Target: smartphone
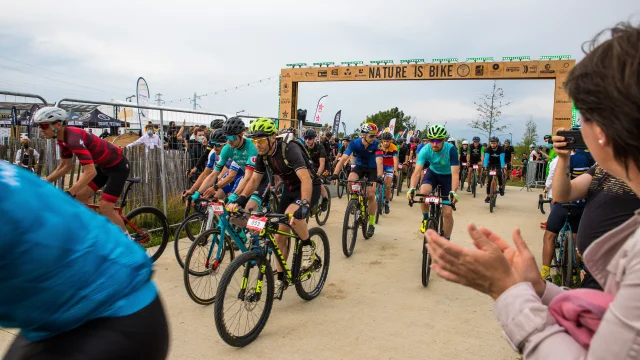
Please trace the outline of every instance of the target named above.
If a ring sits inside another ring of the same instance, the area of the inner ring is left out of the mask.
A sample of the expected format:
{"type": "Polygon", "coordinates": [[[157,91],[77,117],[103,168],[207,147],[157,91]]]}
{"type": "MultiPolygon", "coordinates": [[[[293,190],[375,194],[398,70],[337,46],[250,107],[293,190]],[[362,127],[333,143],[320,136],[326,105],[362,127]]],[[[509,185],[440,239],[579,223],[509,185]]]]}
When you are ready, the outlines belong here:
{"type": "Polygon", "coordinates": [[[557,136],[563,136],[567,145],[561,149],[588,149],[581,134],[580,130],[567,130],[565,131],[561,131],[557,132],[557,136]]]}

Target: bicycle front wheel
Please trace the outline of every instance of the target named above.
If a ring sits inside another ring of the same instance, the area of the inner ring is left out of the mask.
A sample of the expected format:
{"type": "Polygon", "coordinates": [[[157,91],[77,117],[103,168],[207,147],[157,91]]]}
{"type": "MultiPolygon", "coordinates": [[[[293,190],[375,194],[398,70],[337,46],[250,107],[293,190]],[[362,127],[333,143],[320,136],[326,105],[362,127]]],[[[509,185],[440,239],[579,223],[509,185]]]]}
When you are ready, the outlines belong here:
{"type": "Polygon", "coordinates": [[[274,298],[274,278],[270,263],[260,254],[250,251],[240,255],[232,262],[223,275],[218,288],[218,295],[214,305],[214,319],[217,331],[223,340],[228,344],[235,347],[242,347],[248,345],[256,339],[264,328],[271,312],[274,298]],[[263,285],[266,280],[266,287],[263,285]]]}
{"type": "Polygon", "coordinates": [[[474,172],[472,176],[471,183],[472,192],[474,199],[476,196],[477,178],[477,175],[475,171],[474,172]]]}
{"type": "Polygon", "coordinates": [[[400,170],[398,175],[397,190],[397,195],[399,196],[401,192],[402,186],[404,179],[404,175],[402,170],[400,170]]]}
{"type": "Polygon", "coordinates": [[[342,246],[343,252],[346,257],[350,257],[353,253],[356,241],[357,235],[357,231],[359,226],[358,211],[359,213],[358,205],[358,201],[352,198],[347,205],[344,218],[342,236],[342,246]]]}
{"type": "Polygon", "coordinates": [[[495,196],[496,194],[495,185],[494,181],[491,181],[489,187],[490,185],[490,212],[493,213],[495,205],[495,196]]]}
{"type": "MultiPolygon", "coordinates": [[[[427,242],[426,240],[426,236],[423,237],[422,262],[422,283],[425,288],[429,284],[431,268],[430,268],[432,261],[431,257],[426,246],[427,242]]],[[[435,222],[430,218],[427,223],[427,228],[437,231],[435,222]]]]}
{"type": "Polygon", "coordinates": [[[569,232],[565,231],[563,233],[563,248],[561,279],[561,285],[567,287],[572,288],[573,282],[573,274],[575,265],[574,262],[574,251],[573,236],[569,232]]]}
{"type": "Polygon", "coordinates": [[[323,229],[317,227],[309,229],[309,235],[315,249],[313,264],[307,269],[300,269],[300,263],[301,257],[297,259],[295,267],[300,270],[296,272],[294,267],[294,273],[300,274],[298,279],[295,282],[295,288],[298,295],[305,300],[311,300],[319,295],[326,281],[328,273],[330,261],[330,252],[328,236],[323,229]]]}
{"type": "Polygon", "coordinates": [[[337,184],[337,195],[339,199],[341,199],[346,190],[346,183],[343,181],[346,181],[346,175],[343,173],[345,172],[340,172],[339,176],[339,180],[340,180],[337,184]]]}
{"type": "Polygon", "coordinates": [[[176,232],[174,238],[174,251],[177,261],[181,268],[184,268],[184,260],[189,249],[194,240],[203,232],[206,225],[207,215],[198,213],[194,213],[183,220],[176,232]]]}
{"type": "Polygon", "coordinates": [[[169,226],[167,218],[159,209],[149,206],[144,206],[135,209],[128,213],[124,218],[125,225],[128,233],[131,239],[141,245],[146,250],[147,254],[151,259],[154,262],[161,256],[167,245],[169,236],[169,226]]]}
{"type": "Polygon", "coordinates": [[[327,207],[326,211],[322,211],[320,204],[316,205],[317,206],[317,210],[315,215],[316,221],[319,226],[321,226],[325,225],[328,220],[329,215],[331,210],[331,195],[330,190],[328,186],[323,184],[322,186],[323,186],[326,192],[327,196],[327,207]]]}

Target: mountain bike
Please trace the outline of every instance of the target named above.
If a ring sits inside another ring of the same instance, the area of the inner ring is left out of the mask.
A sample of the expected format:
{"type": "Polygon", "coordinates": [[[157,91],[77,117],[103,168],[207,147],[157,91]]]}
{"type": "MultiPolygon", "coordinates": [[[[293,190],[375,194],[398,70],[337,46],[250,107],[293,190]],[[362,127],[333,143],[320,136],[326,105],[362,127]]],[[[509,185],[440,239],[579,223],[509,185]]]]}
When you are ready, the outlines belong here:
{"type": "MultiPolygon", "coordinates": [[[[284,290],[293,284],[297,293],[303,300],[311,300],[319,295],[325,283],[328,274],[330,259],[329,241],[325,231],[318,227],[309,229],[309,236],[315,249],[315,258],[311,267],[307,269],[301,269],[302,251],[301,239],[289,224],[292,214],[278,214],[266,212],[247,213],[239,210],[238,214],[250,214],[246,229],[258,234],[257,241],[252,245],[251,250],[238,256],[224,272],[218,288],[218,295],[214,307],[214,316],[216,328],[223,341],[234,347],[243,347],[254,341],[264,328],[270,315],[274,299],[274,276],[271,264],[271,256],[277,253],[276,259],[284,271],[284,290]],[[295,239],[292,264],[290,269],[275,239],[276,233],[295,239]],[[281,224],[287,226],[290,230],[285,232],[278,229],[281,224]],[[241,320],[247,320],[247,325],[239,325],[241,320]]],[[[312,312],[308,312],[307,316],[312,316],[312,312]]]]}
{"type": "Polygon", "coordinates": [[[384,182],[382,184],[378,184],[378,186],[376,186],[376,198],[377,206],[375,218],[375,223],[378,224],[379,220],[379,216],[383,213],[385,202],[386,196],[385,198],[386,185],[384,182]]]}
{"type": "Polygon", "coordinates": [[[410,188],[411,184],[411,178],[413,174],[415,168],[415,164],[416,160],[415,159],[413,160],[409,160],[407,166],[407,175],[406,173],[407,181],[407,188],[410,188]]]}
{"type": "MultiPolygon", "coordinates": [[[[441,196],[441,187],[438,185],[434,191],[430,194],[415,194],[414,196],[422,197],[417,201],[409,200],[409,206],[413,206],[414,203],[424,201],[429,207],[429,216],[427,220],[427,229],[431,229],[444,236],[443,216],[442,211],[442,206],[446,205],[450,205],[455,212],[456,209],[455,204],[452,204],[447,196],[441,196]]],[[[426,246],[427,243],[426,236],[423,236],[422,257],[422,265],[421,269],[422,279],[422,283],[425,288],[428,285],[430,276],[432,259],[426,246]]]]}
{"type": "MultiPolygon", "coordinates": [[[[340,181],[337,185],[337,195],[340,200],[345,192],[346,194],[346,183],[340,181]]],[[[338,179],[342,181],[346,181],[348,176],[343,166],[338,175],[338,179]]]]}
{"type": "Polygon", "coordinates": [[[398,164],[398,173],[396,181],[396,194],[399,195],[400,195],[402,189],[402,185],[404,180],[404,177],[403,164],[399,163],[401,164],[398,164]]]}
{"type": "MultiPolygon", "coordinates": [[[[307,224],[310,217],[314,216],[318,225],[321,226],[325,225],[328,220],[329,215],[331,210],[331,195],[330,190],[328,186],[324,184],[320,185],[325,189],[327,196],[327,201],[326,210],[322,210],[321,204],[323,199],[321,197],[317,204],[312,207],[307,217],[307,224]]],[[[276,208],[272,208],[273,210],[278,209],[276,208]]]]}
{"type": "Polygon", "coordinates": [[[478,173],[478,169],[481,167],[477,164],[472,164],[472,169],[471,184],[470,184],[472,192],[474,199],[476,196],[476,191],[478,184],[479,178],[478,173]]]}
{"type": "MultiPolygon", "coordinates": [[[[126,180],[128,184],[125,190],[119,207],[114,207],[114,209],[122,219],[124,223],[130,238],[144,248],[151,259],[154,262],[161,256],[167,246],[169,235],[169,226],[168,221],[163,212],[156,208],[151,206],[143,206],[134,209],[124,216],[122,212],[127,203],[127,196],[133,184],[140,183],[142,179],[138,177],[135,178],[129,178],[126,180]]],[[[99,208],[99,204],[85,204],[89,208],[97,211],[99,208]]]]}
{"type": "Polygon", "coordinates": [[[194,213],[185,217],[181,224],[179,225],[174,237],[174,252],[178,263],[181,268],[184,268],[184,260],[188,251],[192,244],[204,231],[212,228],[217,225],[217,216],[207,202],[199,199],[193,202],[191,196],[188,196],[185,214],[188,214],[188,210],[192,207],[196,210],[194,213]]]}
{"type": "Polygon", "coordinates": [[[342,239],[342,246],[343,252],[346,257],[350,257],[353,253],[357,237],[358,228],[362,226],[362,233],[365,239],[369,238],[367,235],[369,214],[367,194],[367,187],[374,183],[366,180],[347,180],[347,187],[350,192],[350,199],[346,207],[343,224],[342,239]],[[351,237],[351,241],[349,241],[348,237],[351,237]]]}
{"type": "Polygon", "coordinates": [[[488,184],[490,191],[489,193],[490,197],[490,211],[492,214],[496,205],[498,193],[498,185],[497,176],[501,176],[500,169],[492,168],[488,167],[484,173],[488,173],[488,184]]]}
{"type": "Polygon", "coordinates": [[[469,169],[468,167],[468,163],[461,163],[462,166],[460,172],[460,189],[461,191],[464,190],[464,182],[466,181],[469,169]]]}

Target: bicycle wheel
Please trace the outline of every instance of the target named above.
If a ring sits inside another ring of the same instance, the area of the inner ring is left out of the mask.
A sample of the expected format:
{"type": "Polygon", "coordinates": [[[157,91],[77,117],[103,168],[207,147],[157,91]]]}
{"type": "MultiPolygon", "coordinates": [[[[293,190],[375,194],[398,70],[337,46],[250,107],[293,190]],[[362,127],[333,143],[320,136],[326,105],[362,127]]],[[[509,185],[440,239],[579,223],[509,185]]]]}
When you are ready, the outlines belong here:
{"type": "Polygon", "coordinates": [[[326,192],[327,196],[327,210],[325,211],[322,210],[320,204],[316,205],[317,209],[315,214],[315,218],[318,225],[321,226],[325,225],[328,220],[329,215],[331,210],[331,194],[328,186],[323,184],[322,186],[323,186],[326,192]]]}
{"type": "Polygon", "coordinates": [[[369,210],[367,205],[367,198],[365,197],[363,201],[365,202],[365,206],[364,207],[365,212],[363,215],[361,212],[360,222],[361,220],[362,228],[362,233],[365,240],[367,240],[370,238],[367,233],[369,225],[369,210]]]}
{"type": "Polygon", "coordinates": [[[224,242],[220,242],[220,229],[211,229],[206,231],[193,242],[186,255],[183,276],[184,285],[188,295],[195,302],[201,305],[211,305],[215,300],[219,278],[235,257],[230,237],[226,234],[224,242]],[[222,244],[221,256],[218,259],[217,255],[218,247],[222,244]]]}
{"type": "Polygon", "coordinates": [[[270,209],[272,212],[276,212],[278,208],[279,204],[279,199],[275,191],[274,190],[270,190],[269,195],[269,203],[270,209]]]}
{"type": "Polygon", "coordinates": [[[413,169],[409,169],[407,173],[407,188],[409,189],[411,185],[411,178],[413,174],[413,169]]]}
{"type": "Polygon", "coordinates": [[[395,181],[392,181],[392,185],[390,191],[390,201],[393,201],[394,196],[395,192],[395,188],[398,186],[397,182],[397,178],[394,174],[394,177],[395,181]]]}
{"type": "Polygon", "coordinates": [[[329,241],[327,235],[323,229],[315,227],[309,230],[309,236],[315,246],[315,258],[311,267],[305,270],[300,269],[301,257],[302,253],[299,250],[296,258],[297,260],[293,266],[293,274],[299,274],[299,278],[294,283],[297,294],[304,300],[311,300],[319,295],[326,281],[328,273],[330,261],[330,254],[329,241]]]}
{"type": "Polygon", "coordinates": [[[375,224],[378,224],[379,220],[379,218],[382,209],[381,204],[382,194],[381,196],[382,190],[382,186],[378,185],[376,191],[376,207],[375,220],[375,224]]]}
{"type": "Polygon", "coordinates": [[[181,268],[184,268],[184,259],[194,240],[203,232],[206,225],[207,215],[198,213],[195,213],[185,218],[178,228],[174,238],[174,251],[177,261],[181,268]]]}
{"type": "Polygon", "coordinates": [[[224,342],[235,347],[243,347],[254,341],[264,328],[271,312],[274,298],[274,278],[271,265],[262,255],[253,251],[249,251],[240,255],[232,262],[223,275],[218,288],[218,295],[214,304],[214,319],[217,331],[224,342]],[[264,272],[259,280],[260,268],[264,268],[264,272]],[[239,324],[243,320],[248,322],[244,325],[239,324]],[[266,295],[263,291],[265,288],[264,282],[266,282],[266,295]],[[246,329],[244,333],[236,333],[246,329]]]}
{"type": "Polygon", "coordinates": [[[476,196],[477,178],[477,174],[474,170],[474,172],[472,176],[472,181],[471,185],[473,197],[475,198],[476,196]]]}
{"type": "Polygon", "coordinates": [[[132,240],[136,242],[146,249],[147,254],[151,259],[154,262],[161,256],[167,245],[169,236],[169,226],[167,218],[159,209],[149,206],[144,206],[135,209],[128,213],[124,218],[125,225],[128,233],[132,240]]]}
{"type": "Polygon", "coordinates": [[[492,214],[495,206],[495,181],[493,180],[491,180],[490,185],[487,186],[490,186],[490,211],[492,214]]]}
{"type": "Polygon", "coordinates": [[[399,171],[397,186],[396,192],[397,190],[397,195],[399,196],[401,192],[403,181],[404,183],[404,176],[403,171],[399,171]]]}
{"type": "MultiPolygon", "coordinates": [[[[427,242],[426,240],[426,236],[423,237],[422,262],[422,283],[425,288],[429,284],[431,268],[430,267],[432,260],[430,255],[426,246],[427,242]]],[[[427,223],[427,228],[430,229],[437,230],[435,223],[432,219],[429,219],[427,223]]]]}
{"type": "Polygon", "coordinates": [[[573,235],[565,231],[564,230],[563,235],[563,242],[561,276],[561,285],[567,287],[572,288],[573,283],[574,261],[574,252],[573,235]]]}
{"type": "Polygon", "coordinates": [[[343,223],[342,240],[342,246],[343,252],[346,257],[350,257],[353,253],[356,241],[357,236],[357,232],[359,225],[358,213],[359,213],[358,205],[358,201],[352,198],[347,205],[346,209],[343,223]]]}
{"type": "Polygon", "coordinates": [[[343,181],[346,181],[346,174],[343,173],[345,172],[340,172],[339,175],[339,180],[340,180],[337,184],[337,195],[340,200],[346,191],[346,183],[343,181]]]}

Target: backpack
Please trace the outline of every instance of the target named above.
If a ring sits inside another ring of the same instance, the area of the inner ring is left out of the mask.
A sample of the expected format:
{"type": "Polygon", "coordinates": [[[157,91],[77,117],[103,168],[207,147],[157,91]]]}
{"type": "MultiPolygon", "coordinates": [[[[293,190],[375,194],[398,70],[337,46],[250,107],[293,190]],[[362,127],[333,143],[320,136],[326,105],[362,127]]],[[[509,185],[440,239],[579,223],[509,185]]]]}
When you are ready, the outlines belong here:
{"type": "MultiPolygon", "coordinates": [[[[292,167],[286,156],[287,147],[289,143],[294,143],[301,148],[303,155],[305,163],[311,175],[312,180],[315,180],[317,178],[317,174],[312,170],[316,169],[311,160],[311,157],[309,152],[305,145],[292,133],[285,133],[276,137],[276,141],[281,141],[282,143],[281,149],[282,157],[284,162],[287,167],[292,168],[292,167]]],[[[269,168],[268,155],[263,155],[263,161],[269,168]]]]}

